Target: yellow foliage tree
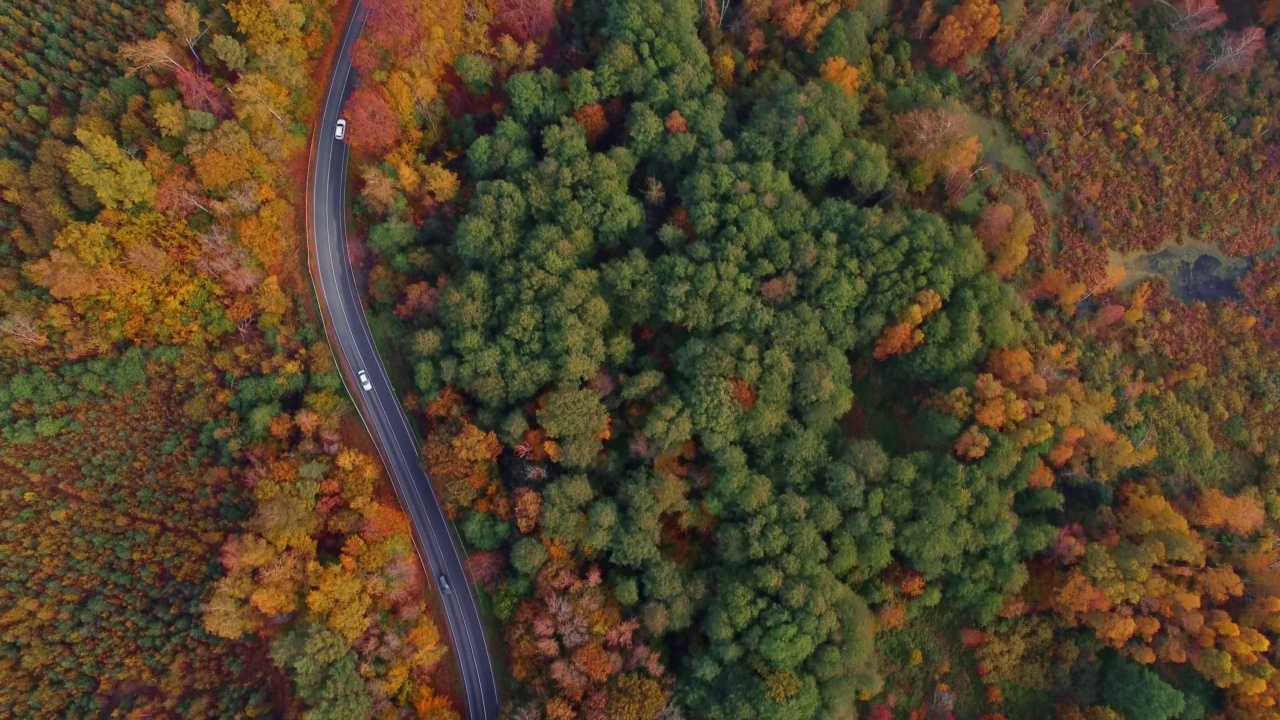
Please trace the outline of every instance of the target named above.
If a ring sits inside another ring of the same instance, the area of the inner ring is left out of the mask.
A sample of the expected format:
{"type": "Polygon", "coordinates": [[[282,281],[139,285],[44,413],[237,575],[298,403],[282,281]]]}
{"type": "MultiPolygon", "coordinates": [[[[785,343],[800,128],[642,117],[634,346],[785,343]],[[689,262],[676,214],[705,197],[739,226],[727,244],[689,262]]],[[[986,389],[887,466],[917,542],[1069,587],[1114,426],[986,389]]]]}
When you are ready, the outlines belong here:
{"type": "Polygon", "coordinates": [[[341,565],[322,566],[314,560],[309,571],[311,588],[306,597],[307,607],[325,622],[333,630],[351,643],[364,634],[372,618],[368,614],[373,602],[365,590],[365,584],[360,576],[353,573],[341,565]]]}

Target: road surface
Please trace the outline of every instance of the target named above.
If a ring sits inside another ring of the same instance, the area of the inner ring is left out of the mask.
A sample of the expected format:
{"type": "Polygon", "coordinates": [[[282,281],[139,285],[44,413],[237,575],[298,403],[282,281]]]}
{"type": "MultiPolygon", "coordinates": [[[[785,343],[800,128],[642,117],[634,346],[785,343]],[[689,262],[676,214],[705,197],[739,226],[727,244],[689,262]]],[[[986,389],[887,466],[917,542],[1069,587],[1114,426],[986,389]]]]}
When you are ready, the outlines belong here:
{"type": "MultiPolygon", "coordinates": [[[[464,567],[461,545],[421,465],[418,444],[376,348],[359,297],[347,250],[345,219],[345,194],[348,153],[346,143],[335,139],[335,126],[352,81],[351,65],[353,47],[368,13],[358,1],[333,67],[315,140],[314,174],[309,178],[315,263],[313,272],[331,346],[345,365],[343,375],[360,414],[381,455],[403,509],[410,518],[419,555],[435,585],[444,574],[452,591],[441,595],[454,660],[458,663],[465,691],[466,715],[471,720],[493,720],[499,714],[497,682],[480,610],[464,567]],[[362,370],[366,372],[373,389],[365,392],[356,376],[362,370]]],[[[348,127],[348,136],[362,132],[360,127],[348,127]]]]}

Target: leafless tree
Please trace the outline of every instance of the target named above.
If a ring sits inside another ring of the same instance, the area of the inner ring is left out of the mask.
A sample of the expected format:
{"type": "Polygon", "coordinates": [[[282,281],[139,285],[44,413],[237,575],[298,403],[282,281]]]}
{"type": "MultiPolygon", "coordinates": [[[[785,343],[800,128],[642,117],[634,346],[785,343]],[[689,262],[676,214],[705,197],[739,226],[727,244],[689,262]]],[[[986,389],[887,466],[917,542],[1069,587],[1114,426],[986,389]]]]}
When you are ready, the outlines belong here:
{"type": "Polygon", "coordinates": [[[261,76],[245,75],[233,86],[228,86],[228,91],[232,96],[245,101],[258,104],[269,112],[278,122],[281,127],[287,126],[287,122],[274,108],[273,100],[256,84],[261,76]]]}
{"type": "Polygon", "coordinates": [[[921,151],[930,151],[941,147],[961,129],[962,119],[957,113],[941,109],[930,111],[914,111],[907,114],[904,119],[904,124],[914,145],[921,151]]]}
{"type": "Polygon", "coordinates": [[[158,194],[158,200],[168,206],[176,209],[185,210],[187,215],[196,209],[212,214],[212,210],[203,203],[208,201],[193,189],[194,185],[188,182],[182,182],[169,185],[162,185],[158,194]]]}
{"type": "Polygon", "coordinates": [[[247,264],[247,254],[242,250],[237,253],[236,266],[227,272],[225,278],[227,285],[237,292],[245,293],[257,286],[261,278],[261,273],[247,264]]]}
{"type": "Polygon", "coordinates": [[[729,0],[701,0],[702,14],[708,23],[718,27],[722,26],[724,19],[728,12],[730,3],[729,0]]]}
{"type": "Polygon", "coordinates": [[[1163,5],[1171,9],[1174,14],[1173,18],[1169,23],[1170,28],[1181,34],[1192,35],[1210,31],[1219,27],[1226,23],[1227,17],[1220,9],[1216,0],[1178,0],[1175,4],[1165,0],[1157,0],[1163,5]]]}
{"type": "Polygon", "coordinates": [[[1210,59],[1209,70],[1222,70],[1228,72],[1246,69],[1252,67],[1256,53],[1261,49],[1265,36],[1264,30],[1257,27],[1251,27],[1235,32],[1228,31],[1210,50],[1210,59]]]}
{"type": "Polygon", "coordinates": [[[24,313],[14,312],[0,320],[0,333],[10,337],[22,345],[30,347],[41,347],[48,343],[48,336],[36,327],[30,316],[24,313]]]}
{"type": "Polygon", "coordinates": [[[228,201],[242,213],[247,214],[256,211],[260,206],[258,199],[252,187],[245,184],[240,184],[228,196],[228,201]]]}
{"type": "Polygon", "coordinates": [[[1090,72],[1100,63],[1113,53],[1127,49],[1131,43],[1131,35],[1127,32],[1123,32],[1111,46],[1106,49],[1089,68],[1090,72]]]}
{"type": "Polygon", "coordinates": [[[186,45],[197,66],[201,65],[201,60],[195,49],[196,45],[210,27],[202,18],[199,9],[190,3],[179,0],[170,0],[165,7],[165,12],[169,21],[168,26],[186,45]]]}
{"type": "Polygon", "coordinates": [[[166,38],[164,36],[127,45],[122,49],[121,54],[128,65],[128,73],[133,74],[157,67],[167,67],[172,70],[179,71],[185,70],[185,66],[176,59],[180,54],[166,38]]]}
{"type": "Polygon", "coordinates": [[[151,245],[139,244],[128,249],[126,256],[126,261],[129,267],[140,274],[152,279],[157,279],[163,276],[172,264],[169,256],[163,251],[151,245]]]}

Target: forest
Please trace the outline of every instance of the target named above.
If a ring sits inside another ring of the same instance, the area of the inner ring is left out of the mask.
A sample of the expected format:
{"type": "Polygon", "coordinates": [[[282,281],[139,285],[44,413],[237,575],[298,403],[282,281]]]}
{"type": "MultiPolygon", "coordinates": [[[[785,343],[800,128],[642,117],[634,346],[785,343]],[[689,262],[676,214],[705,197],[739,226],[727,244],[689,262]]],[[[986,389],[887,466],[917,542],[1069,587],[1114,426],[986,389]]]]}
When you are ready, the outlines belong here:
{"type": "Polygon", "coordinates": [[[349,402],[308,298],[300,202],[315,69],[343,16],[321,2],[231,0],[225,3],[62,3],[2,3],[5,124],[0,165],[0,495],[0,716],[21,718],[459,717],[443,667],[447,654],[404,517],[387,491],[372,448],[348,428],[349,402]]]}
{"type": "MultiPolygon", "coordinates": [[[[422,436],[422,462],[466,545],[504,681],[501,717],[519,720],[945,720],[1260,720],[1280,716],[1280,345],[1280,2],[1197,0],[363,0],[368,17],[353,56],[357,83],[344,108],[351,149],[351,255],[387,365],[422,436]]],[[[424,575],[408,525],[342,384],[306,272],[306,162],[335,45],[355,4],[330,0],[0,3],[0,101],[9,117],[0,138],[0,712],[13,717],[465,717],[434,584],[424,575]]]]}
{"type": "Polygon", "coordinates": [[[848,1],[553,3],[437,4],[385,0],[374,5],[355,60],[367,78],[349,101],[372,306],[427,428],[424,462],[471,547],[474,577],[490,598],[513,683],[504,716],[527,720],[585,718],[1259,718],[1280,716],[1272,647],[1280,605],[1275,434],[1276,384],[1277,70],[1277,5],[1198,2],[848,1]],[[1187,243],[1207,248],[1208,265],[1240,257],[1248,269],[1208,301],[1184,302],[1185,278],[1140,271],[1146,253],[1187,243]]]}

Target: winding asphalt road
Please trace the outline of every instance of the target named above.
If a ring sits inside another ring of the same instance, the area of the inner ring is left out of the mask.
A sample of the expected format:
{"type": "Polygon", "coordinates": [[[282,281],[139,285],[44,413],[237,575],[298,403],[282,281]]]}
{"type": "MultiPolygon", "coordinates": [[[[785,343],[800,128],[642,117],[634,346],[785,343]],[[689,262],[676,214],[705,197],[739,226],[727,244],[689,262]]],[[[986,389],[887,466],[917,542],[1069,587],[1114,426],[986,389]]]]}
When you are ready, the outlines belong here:
{"type": "MultiPolygon", "coordinates": [[[[367,16],[367,10],[357,1],[332,70],[319,126],[316,130],[314,170],[309,187],[314,260],[313,273],[330,343],[344,365],[344,378],[362,418],[381,455],[403,509],[410,518],[419,555],[433,583],[440,587],[439,576],[445,576],[452,592],[442,594],[444,612],[465,691],[467,717],[471,720],[493,720],[499,714],[498,686],[479,606],[464,567],[461,545],[421,465],[419,446],[372,339],[349,261],[345,222],[345,199],[348,147],[334,136],[335,125],[352,84],[352,51],[367,16]],[[373,388],[364,392],[355,374],[365,370],[373,388]]],[[[362,128],[349,126],[347,134],[358,134],[362,128]]]]}

